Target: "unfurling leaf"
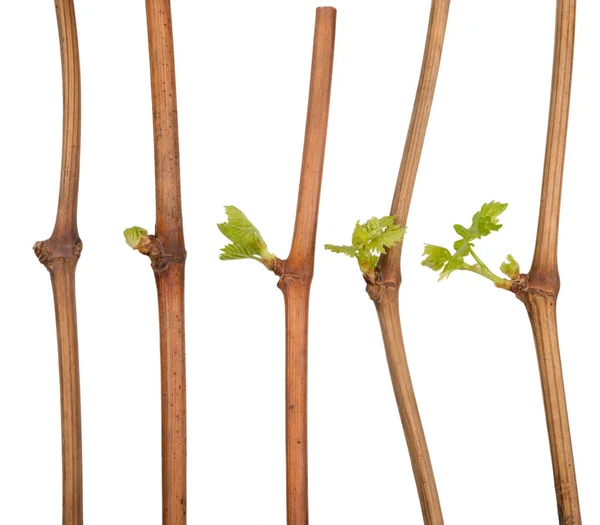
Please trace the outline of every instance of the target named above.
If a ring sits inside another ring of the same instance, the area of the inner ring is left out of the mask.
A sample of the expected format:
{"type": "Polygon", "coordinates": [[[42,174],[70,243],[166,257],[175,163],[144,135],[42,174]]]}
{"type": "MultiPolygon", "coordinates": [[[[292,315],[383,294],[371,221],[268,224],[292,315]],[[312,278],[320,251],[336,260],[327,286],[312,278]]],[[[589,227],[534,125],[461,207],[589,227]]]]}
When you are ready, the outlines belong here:
{"type": "Polygon", "coordinates": [[[369,233],[364,225],[360,225],[360,221],[357,221],[352,237],[352,245],[356,247],[360,246],[364,246],[369,240],[369,233]]]}
{"type": "Polygon", "coordinates": [[[325,249],[357,258],[361,271],[365,274],[369,274],[374,271],[380,254],[386,253],[386,249],[390,248],[399,243],[403,238],[406,228],[402,228],[396,224],[394,216],[385,216],[381,218],[373,217],[364,223],[357,222],[354,229],[352,237],[352,246],[347,246],[325,245],[325,249]]]}
{"type": "Polygon", "coordinates": [[[513,257],[513,256],[509,254],[506,259],[508,259],[501,264],[501,270],[503,274],[504,274],[512,280],[517,279],[520,275],[520,267],[517,261],[513,257]]]}
{"type": "Polygon", "coordinates": [[[498,217],[509,205],[492,201],[483,205],[479,211],[473,216],[471,225],[468,229],[463,226],[458,224],[454,225],[454,229],[462,238],[466,243],[476,239],[489,235],[493,231],[498,231],[502,226],[499,222],[498,217]]]}
{"type": "Polygon", "coordinates": [[[256,260],[260,262],[273,259],[275,256],[268,251],[267,246],[258,229],[254,226],[243,212],[234,206],[225,206],[226,213],[228,221],[217,225],[220,231],[232,242],[221,249],[220,260],[228,260],[243,259],[247,258],[256,260]]]}
{"type": "Polygon", "coordinates": [[[423,255],[428,257],[424,260],[423,260],[421,264],[435,271],[441,270],[446,263],[448,263],[452,256],[449,250],[445,248],[439,246],[426,244],[424,250],[423,255]]]}

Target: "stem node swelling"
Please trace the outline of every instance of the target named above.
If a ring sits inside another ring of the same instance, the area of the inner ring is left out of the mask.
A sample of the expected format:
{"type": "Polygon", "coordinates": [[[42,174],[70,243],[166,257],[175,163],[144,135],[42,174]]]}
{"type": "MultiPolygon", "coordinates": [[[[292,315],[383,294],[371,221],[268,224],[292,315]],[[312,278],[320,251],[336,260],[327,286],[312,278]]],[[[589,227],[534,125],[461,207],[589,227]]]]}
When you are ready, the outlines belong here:
{"type": "Polygon", "coordinates": [[[79,177],[81,126],[81,90],[79,53],[75,12],[73,0],[55,0],[61,56],[63,99],[63,125],[61,174],[57,214],[53,232],[49,239],[34,243],[34,253],[50,273],[53,292],[57,334],[60,389],[62,447],[62,525],[83,525],[83,489],[81,411],[75,277],[76,268],[82,249],[77,226],[77,212],[79,177]]]}
{"type": "Polygon", "coordinates": [[[572,445],[560,353],[556,312],[556,300],[561,286],[558,268],[558,237],[562,184],[565,158],[573,64],[576,6],[576,0],[557,0],[553,70],[545,158],[536,244],[532,265],[528,277],[528,287],[517,295],[525,304],[532,327],[538,361],[554,478],[559,525],[582,525],[572,445]]]}
{"type": "Polygon", "coordinates": [[[366,275],[362,275],[366,283],[366,291],[370,299],[375,303],[379,303],[394,294],[398,294],[399,289],[399,285],[392,281],[383,281],[380,268],[376,267],[373,273],[366,275]]]}
{"type": "Polygon", "coordinates": [[[185,525],[187,519],[186,414],[185,322],[184,301],[184,276],[186,253],[184,241],[181,197],[177,108],[173,35],[170,0],[146,0],[153,119],[154,127],[156,215],[156,226],[155,235],[148,235],[142,228],[131,228],[124,234],[129,244],[150,257],[157,287],[160,337],[162,460],[162,525],[185,525]]]}
{"type": "MultiPolygon", "coordinates": [[[[433,469],[413,387],[403,341],[400,318],[398,293],[401,280],[401,257],[402,243],[399,242],[380,257],[378,266],[383,286],[378,282],[374,303],[380,323],[390,374],[413,471],[425,525],[443,525],[444,521],[433,469]]],[[[450,0],[432,0],[429,24],[420,78],[396,184],[390,215],[395,216],[397,225],[404,227],[406,223],[434,96],[444,42],[450,4],[450,0]]],[[[368,284],[367,291],[371,297],[374,288],[368,284]]]]}
{"type": "Polygon", "coordinates": [[[185,261],[187,254],[185,250],[181,256],[168,253],[165,250],[163,244],[159,238],[153,235],[147,234],[140,238],[134,249],[138,250],[142,254],[148,256],[151,262],[151,265],[155,274],[163,271],[172,263],[182,265],[185,261]]]}
{"type": "Polygon", "coordinates": [[[50,271],[55,264],[65,264],[69,261],[76,264],[80,257],[83,247],[82,241],[78,239],[72,243],[60,244],[55,243],[52,238],[44,241],[39,241],[34,244],[33,249],[39,261],[50,271]]]}

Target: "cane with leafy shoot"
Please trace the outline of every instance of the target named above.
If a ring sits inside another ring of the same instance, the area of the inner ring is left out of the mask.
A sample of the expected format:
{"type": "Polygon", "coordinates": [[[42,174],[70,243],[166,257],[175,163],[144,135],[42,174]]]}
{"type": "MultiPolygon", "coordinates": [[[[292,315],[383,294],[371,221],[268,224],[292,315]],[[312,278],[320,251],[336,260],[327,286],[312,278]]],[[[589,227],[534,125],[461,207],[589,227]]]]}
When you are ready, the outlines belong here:
{"type": "Polygon", "coordinates": [[[351,246],[326,245],[327,249],[356,258],[367,285],[367,292],[377,311],[393,387],[411,461],[425,525],[443,525],[443,517],[432,465],[411,379],[403,342],[399,310],[398,292],[401,283],[400,264],[402,241],[424,141],[437,80],[449,10],[450,0],[432,0],[429,24],[422,67],[410,125],[407,136],[389,217],[375,217],[363,224],[357,223],[352,238],[351,246]]]}
{"type": "Polygon", "coordinates": [[[554,60],[547,141],[536,244],[532,265],[528,273],[522,274],[514,257],[510,254],[500,268],[505,277],[494,273],[474,252],[474,241],[501,228],[498,217],[508,205],[495,202],[486,203],[474,216],[470,228],[459,225],[454,227],[459,237],[452,250],[440,246],[426,245],[423,264],[435,271],[441,271],[440,279],[449,277],[452,272],[460,270],[473,272],[489,279],[499,288],[512,291],[525,305],[531,324],[537,353],[554,477],[559,525],[581,525],[581,519],[573,453],[559,346],[556,310],[556,303],[560,285],[557,258],[558,233],[562,182],[564,167],[573,60],[576,0],[557,0],[554,60]]]}
{"type": "Polygon", "coordinates": [[[218,225],[220,230],[231,242],[222,249],[220,258],[224,260],[243,259],[254,259],[279,276],[278,285],[284,296],[286,319],[286,459],[287,525],[308,525],[307,405],[307,370],[309,293],[313,274],[317,223],[327,130],[332,74],[335,33],[336,10],[331,7],[319,7],[316,12],[316,16],[308,107],[296,218],[291,250],[287,259],[283,260],[272,254],[258,231],[240,210],[232,206],[226,206],[227,222],[218,225]]]}

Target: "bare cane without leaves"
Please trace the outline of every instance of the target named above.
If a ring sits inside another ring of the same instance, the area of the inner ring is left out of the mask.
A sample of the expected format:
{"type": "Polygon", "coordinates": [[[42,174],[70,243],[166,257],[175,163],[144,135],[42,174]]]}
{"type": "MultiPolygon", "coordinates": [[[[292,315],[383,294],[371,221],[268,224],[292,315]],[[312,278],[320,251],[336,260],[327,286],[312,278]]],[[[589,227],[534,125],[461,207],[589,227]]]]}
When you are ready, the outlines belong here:
{"type": "Polygon", "coordinates": [[[518,264],[510,254],[500,268],[508,279],[504,279],[490,271],[475,254],[470,241],[478,238],[475,233],[499,228],[496,218],[507,207],[494,202],[484,206],[473,219],[472,227],[467,231],[461,227],[456,230],[462,238],[455,244],[455,253],[437,246],[426,245],[424,265],[442,273],[442,278],[457,270],[468,270],[479,274],[493,281],[498,287],[510,290],[524,303],[529,317],[536,347],[553,470],[559,525],[581,525],[581,516],[558,337],[556,306],[560,285],[557,257],[558,235],[562,182],[564,166],[573,62],[576,0],[557,0],[554,60],[546,151],[536,243],[532,265],[528,274],[521,274],[518,264]],[[468,264],[463,258],[470,255],[476,264],[468,264]],[[489,213],[488,221],[481,230],[479,225],[489,213]]]}
{"type": "Polygon", "coordinates": [[[76,267],[82,250],[82,244],[78,234],[77,219],[81,131],[81,91],[79,53],[75,13],[73,0],[55,0],[61,52],[63,97],[63,150],[58,210],[53,233],[48,240],[35,243],[34,250],[39,260],[50,272],[54,298],[59,360],[62,444],[63,494],[63,525],[83,525],[83,494],[81,412],[75,278],[76,267]]]}
{"type": "Polygon", "coordinates": [[[310,288],[313,274],[319,202],[324,159],[331,87],[335,33],[336,10],[331,7],[321,7],[316,9],[316,15],[306,128],[295,225],[290,254],[286,260],[279,259],[269,251],[266,243],[257,229],[240,210],[232,206],[226,206],[227,222],[218,225],[219,229],[231,242],[221,250],[221,260],[248,259],[256,260],[280,277],[278,284],[284,295],[286,318],[286,469],[287,525],[308,525],[307,396],[308,309],[310,288]]]}

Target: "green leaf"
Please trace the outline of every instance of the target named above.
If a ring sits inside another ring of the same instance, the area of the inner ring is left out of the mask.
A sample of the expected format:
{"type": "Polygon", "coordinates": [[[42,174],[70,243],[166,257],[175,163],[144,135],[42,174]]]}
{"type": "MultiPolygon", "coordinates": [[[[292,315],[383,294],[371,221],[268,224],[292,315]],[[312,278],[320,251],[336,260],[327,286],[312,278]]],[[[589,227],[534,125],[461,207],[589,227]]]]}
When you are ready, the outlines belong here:
{"type": "Polygon", "coordinates": [[[369,232],[366,228],[365,225],[361,225],[359,221],[357,221],[352,237],[352,245],[356,247],[363,246],[369,241],[369,232]]]}
{"type": "Polygon", "coordinates": [[[434,245],[426,244],[424,249],[423,256],[427,256],[427,258],[421,262],[422,265],[432,269],[432,270],[437,271],[441,270],[445,264],[449,262],[452,256],[449,250],[445,248],[438,246],[434,245]]]}
{"type": "Polygon", "coordinates": [[[357,249],[352,246],[338,246],[329,244],[325,244],[325,250],[329,250],[335,253],[342,253],[348,256],[353,257],[357,257],[357,249]]]}
{"type": "Polygon", "coordinates": [[[459,224],[454,224],[454,229],[463,240],[468,242],[472,240],[479,239],[490,234],[493,231],[497,231],[503,226],[499,224],[498,216],[507,208],[508,204],[504,204],[492,201],[483,205],[479,212],[474,214],[470,228],[466,228],[459,224]]]}
{"type": "Polygon", "coordinates": [[[123,232],[127,244],[133,249],[137,249],[142,238],[148,235],[148,231],[145,229],[140,227],[134,226],[135,227],[128,228],[123,232]]]}
{"type": "Polygon", "coordinates": [[[381,227],[383,228],[387,228],[396,225],[395,220],[395,216],[385,216],[381,218],[380,217],[379,222],[381,227]]]}
{"type": "Polygon", "coordinates": [[[489,219],[497,223],[497,217],[503,213],[507,209],[508,205],[507,203],[501,203],[494,201],[492,201],[483,205],[480,211],[482,218],[489,219]]]}
{"type": "Polygon", "coordinates": [[[232,243],[221,249],[220,259],[227,260],[250,258],[258,260],[269,260],[276,257],[268,251],[267,246],[259,231],[251,222],[243,212],[234,206],[225,206],[226,215],[228,219],[227,222],[217,224],[218,228],[232,243]]]}
{"type": "Polygon", "coordinates": [[[501,264],[501,269],[502,273],[508,277],[513,280],[520,276],[520,267],[517,261],[513,257],[510,253],[506,258],[507,260],[501,264]]]}
{"type": "Polygon", "coordinates": [[[225,246],[221,249],[221,253],[219,257],[222,260],[232,260],[249,258],[261,261],[256,252],[246,245],[241,244],[237,243],[233,243],[225,246]]]}
{"type": "Polygon", "coordinates": [[[369,249],[379,254],[386,253],[385,248],[389,248],[399,243],[403,239],[406,229],[394,224],[392,224],[375,236],[367,245],[369,249]]]}
{"type": "Polygon", "coordinates": [[[394,216],[385,216],[381,218],[373,217],[364,223],[357,222],[352,235],[352,246],[345,246],[325,245],[325,248],[336,253],[343,253],[348,256],[357,258],[361,271],[365,274],[369,274],[375,270],[378,260],[380,254],[386,253],[386,249],[393,247],[403,239],[405,229],[396,224],[394,216]]]}
{"type": "Polygon", "coordinates": [[[479,235],[477,238],[488,235],[493,231],[497,231],[503,226],[499,223],[498,216],[506,210],[508,204],[504,204],[493,201],[492,202],[484,204],[479,212],[473,218],[473,226],[475,226],[479,235]]]}
{"type": "MultiPolygon", "coordinates": [[[[467,229],[463,226],[455,223],[454,228],[457,234],[461,236],[463,239],[468,238],[469,238],[471,234],[470,230],[467,229]]],[[[461,241],[456,241],[459,242],[461,241]]]]}
{"type": "Polygon", "coordinates": [[[229,221],[217,225],[219,229],[230,241],[245,244],[251,244],[260,241],[264,242],[258,230],[241,210],[233,206],[225,206],[226,214],[229,221]]]}

